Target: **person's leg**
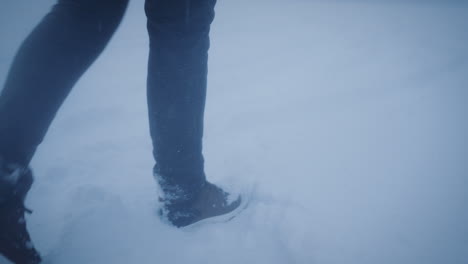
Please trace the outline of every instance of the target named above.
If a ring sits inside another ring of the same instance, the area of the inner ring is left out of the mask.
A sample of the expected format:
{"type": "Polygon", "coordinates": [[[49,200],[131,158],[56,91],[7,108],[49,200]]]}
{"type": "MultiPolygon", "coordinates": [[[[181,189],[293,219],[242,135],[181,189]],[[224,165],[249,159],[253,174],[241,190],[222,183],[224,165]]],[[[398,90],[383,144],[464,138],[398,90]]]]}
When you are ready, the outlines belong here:
{"type": "Polygon", "coordinates": [[[207,81],[207,68],[210,26],[214,16],[215,0],[146,0],[146,13],[148,17],[148,28],[150,39],[150,50],[148,72],[148,101],[150,128],[155,161],[154,174],[162,190],[161,198],[162,206],[160,212],[161,216],[175,226],[183,227],[205,219],[221,216],[229,218],[240,205],[241,199],[229,199],[229,194],[215,185],[206,181],[202,151],[203,123],[207,81]]]}
{"type": "Polygon", "coordinates": [[[62,103],[75,83],[102,51],[120,22],[127,4],[127,0],[60,0],[22,44],[13,62],[4,87],[0,96],[0,253],[15,263],[35,264],[40,262],[40,257],[32,245],[24,219],[24,213],[28,211],[24,206],[24,199],[32,183],[32,173],[28,165],[37,147],[43,139],[49,126],[62,103]]]}
{"type": "Polygon", "coordinates": [[[57,111],[75,83],[102,51],[121,20],[128,0],[59,0],[58,2],[22,44],[12,64],[4,87],[0,96],[0,156],[7,161],[24,165],[28,164],[36,148],[44,138],[45,134],[57,111]]]}
{"type": "Polygon", "coordinates": [[[203,119],[205,103],[207,80],[207,68],[210,25],[214,17],[215,0],[146,0],[145,10],[148,18],[148,30],[150,41],[150,47],[147,88],[150,128],[153,145],[153,152],[156,163],[154,169],[155,175],[165,193],[175,199],[188,199],[201,188],[206,181],[204,171],[204,161],[202,153],[203,119]]]}

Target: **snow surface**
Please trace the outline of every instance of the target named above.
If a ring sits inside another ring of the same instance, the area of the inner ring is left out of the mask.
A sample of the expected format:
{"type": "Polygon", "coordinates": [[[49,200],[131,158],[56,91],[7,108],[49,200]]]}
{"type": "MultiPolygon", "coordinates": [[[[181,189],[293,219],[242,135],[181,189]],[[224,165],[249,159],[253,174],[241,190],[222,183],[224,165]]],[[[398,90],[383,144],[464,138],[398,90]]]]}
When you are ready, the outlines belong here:
{"type": "MultiPolygon", "coordinates": [[[[35,244],[51,263],[83,264],[120,263],[208,263],[407,264],[468,264],[468,105],[468,5],[462,1],[361,1],[251,0],[219,1],[212,35],[205,143],[208,179],[233,190],[256,182],[258,186],[253,202],[246,212],[230,223],[208,226],[188,232],[169,227],[156,218],[156,187],[151,176],[152,160],[146,113],[145,84],[148,46],[142,0],[133,0],[120,28],[104,53],[80,81],[63,107],[32,163],[37,180],[26,202],[34,211],[28,222],[35,244]]],[[[54,1],[5,0],[0,15],[0,81],[3,82],[17,46],[54,1]]]]}

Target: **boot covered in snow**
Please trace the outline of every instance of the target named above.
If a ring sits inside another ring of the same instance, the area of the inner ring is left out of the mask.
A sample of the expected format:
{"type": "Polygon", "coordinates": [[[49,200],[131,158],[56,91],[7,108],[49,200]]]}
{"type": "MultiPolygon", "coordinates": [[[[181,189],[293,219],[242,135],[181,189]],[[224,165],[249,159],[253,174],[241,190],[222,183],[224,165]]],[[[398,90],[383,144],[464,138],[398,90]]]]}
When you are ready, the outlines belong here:
{"type": "Polygon", "coordinates": [[[0,158],[0,253],[15,264],[37,264],[41,262],[40,256],[33,245],[26,227],[25,214],[32,212],[24,206],[24,199],[32,184],[33,180],[31,169],[15,165],[5,164],[0,158]]]}
{"type": "Polygon", "coordinates": [[[211,219],[216,222],[223,221],[227,221],[234,217],[232,214],[238,209],[241,203],[241,197],[239,196],[232,199],[230,194],[212,183],[206,182],[196,194],[188,199],[175,199],[169,194],[165,194],[166,198],[159,198],[162,203],[162,207],[159,212],[161,217],[177,227],[184,227],[206,219],[211,219]]]}

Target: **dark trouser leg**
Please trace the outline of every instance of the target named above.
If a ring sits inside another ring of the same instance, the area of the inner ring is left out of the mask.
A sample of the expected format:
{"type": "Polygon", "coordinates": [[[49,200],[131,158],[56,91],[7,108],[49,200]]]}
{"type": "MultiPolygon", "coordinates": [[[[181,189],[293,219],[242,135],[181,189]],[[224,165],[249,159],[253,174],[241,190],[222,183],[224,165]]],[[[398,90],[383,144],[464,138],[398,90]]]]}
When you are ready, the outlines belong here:
{"type": "Polygon", "coordinates": [[[28,164],[35,150],[42,140],[57,111],[75,83],[101,52],[120,22],[125,10],[128,0],[59,0],[48,15],[41,22],[28,37],[21,46],[12,65],[0,98],[0,156],[9,162],[22,164],[24,167],[28,164]]]}
{"type": "Polygon", "coordinates": [[[175,199],[190,198],[206,181],[204,171],[204,161],[202,152],[203,121],[207,81],[207,67],[210,25],[214,17],[214,8],[216,0],[146,0],[145,10],[148,18],[148,29],[150,40],[150,50],[148,72],[148,101],[150,128],[151,135],[153,142],[153,152],[156,163],[154,170],[156,176],[165,194],[173,195],[175,199]]]}

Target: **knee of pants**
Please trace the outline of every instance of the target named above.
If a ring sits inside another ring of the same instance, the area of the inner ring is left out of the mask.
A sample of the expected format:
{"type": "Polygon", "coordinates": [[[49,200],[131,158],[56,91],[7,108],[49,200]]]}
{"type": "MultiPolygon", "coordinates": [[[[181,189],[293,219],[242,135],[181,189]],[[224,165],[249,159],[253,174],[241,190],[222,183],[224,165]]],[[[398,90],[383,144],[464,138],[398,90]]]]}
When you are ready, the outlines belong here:
{"type": "Polygon", "coordinates": [[[185,34],[186,32],[195,33],[207,33],[214,18],[214,8],[217,0],[146,0],[145,6],[145,10],[148,20],[148,29],[150,34],[158,32],[178,35],[179,34],[185,34]]]}
{"type": "Polygon", "coordinates": [[[120,23],[125,12],[129,0],[58,0],[51,12],[52,14],[68,16],[70,19],[74,19],[80,22],[85,26],[94,27],[103,33],[107,32],[112,33],[120,23]]]}

